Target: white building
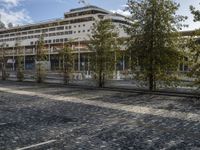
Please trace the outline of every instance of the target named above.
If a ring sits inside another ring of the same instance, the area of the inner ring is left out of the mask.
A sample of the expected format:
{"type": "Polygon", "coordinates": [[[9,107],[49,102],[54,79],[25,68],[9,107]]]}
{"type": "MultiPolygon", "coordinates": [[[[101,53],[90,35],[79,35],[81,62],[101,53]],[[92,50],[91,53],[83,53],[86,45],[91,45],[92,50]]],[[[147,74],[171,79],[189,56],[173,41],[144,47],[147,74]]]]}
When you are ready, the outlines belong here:
{"type": "MultiPolygon", "coordinates": [[[[4,51],[8,62],[8,60],[12,59],[14,60],[17,55],[23,55],[24,57],[25,69],[29,70],[34,68],[35,62],[35,53],[37,49],[37,44],[38,40],[42,34],[44,35],[45,45],[47,49],[50,62],[51,62],[51,69],[54,70],[59,68],[58,52],[69,39],[74,39],[74,43],[73,46],[74,52],[77,56],[74,62],[74,69],[78,71],[89,70],[89,59],[88,54],[89,52],[87,48],[86,44],[89,38],[88,34],[91,34],[92,27],[96,20],[101,19],[111,19],[116,26],[116,30],[118,31],[120,37],[127,37],[127,34],[124,32],[123,25],[127,25],[127,22],[124,16],[111,12],[95,6],[87,6],[82,8],[72,9],[64,14],[64,18],[60,19],[50,20],[45,22],[41,22],[37,23],[20,26],[8,29],[4,29],[0,30],[0,46],[2,45],[1,51],[4,51]],[[16,41],[20,40],[20,45],[23,47],[21,51],[18,51],[15,47],[16,41]]],[[[15,68],[14,61],[11,68],[15,68]]]]}

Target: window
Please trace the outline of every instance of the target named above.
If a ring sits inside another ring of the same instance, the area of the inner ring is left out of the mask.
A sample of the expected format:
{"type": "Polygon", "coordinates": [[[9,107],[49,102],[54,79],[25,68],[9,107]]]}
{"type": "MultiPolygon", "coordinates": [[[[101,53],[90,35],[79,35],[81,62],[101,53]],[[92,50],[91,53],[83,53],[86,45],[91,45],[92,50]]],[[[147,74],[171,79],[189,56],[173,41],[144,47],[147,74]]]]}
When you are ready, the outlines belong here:
{"type": "Polygon", "coordinates": [[[57,27],[57,30],[64,30],[64,26],[60,26],[62,27],[57,27]]]}
{"type": "Polygon", "coordinates": [[[79,34],[81,31],[78,31],[79,34]]]}
{"type": "Polygon", "coordinates": [[[85,32],[85,30],[82,31],[85,32]]]}
{"type": "Polygon", "coordinates": [[[51,40],[49,40],[48,43],[51,43],[51,40]]]}
{"type": "Polygon", "coordinates": [[[68,29],[68,26],[66,26],[65,29],[68,29]]]}
{"type": "Polygon", "coordinates": [[[74,34],[76,34],[76,31],[74,31],[74,34]]]}
{"type": "Polygon", "coordinates": [[[76,28],[76,25],[73,27],[76,28]]]}
{"type": "Polygon", "coordinates": [[[30,41],[30,45],[33,45],[35,43],[31,42],[30,41]]]}
{"type": "Polygon", "coordinates": [[[48,32],[48,29],[43,29],[42,31],[43,33],[48,32]]]}
{"type": "Polygon", "coordinates": [[[60,42],[63,42],[63,39],[60,39],[60,42]]]}
{"type": "Polygon", "coordinates": [[[69,39],[65,38],[64,41],[67,42],[68,40],[69,39]]]}
{"type": "Polygon", "coordinates": [[[40,35],[36,35],[33,37],[38,38],[40,37],[40,35]]]}
{"type": "Polygon", "coordinates": [[[80,27],[80,25],[77,26],[80,27]]]}
{"type": "Polygon", "coordinates": [[[56,42],[59,42],[59,39],[56,39],[56,42]]]}
{"type": "Polygon", "coordinates": [[[28,33],[26,32],[22,32],[22,35],[26,35],[28,33]]]}
{"type": "Polygon", "coordinates": [[[35,30],[35,33],[40,33],[40,30],[35,30]]]}
{"type": "Polygon", "coordinates": [[[49,33],[49,36],[55,36],[57,34],[55,33],[49,33]]]}
{"type": "Polygon", "coordinates": [[[71,26],[69,26],[69,29],[71,29],[71,26]]]}
{"type": "Polygon", "coordinates": [[[83,27],[85,27],[85,24],[83,24],[83,27]]]}
{"type": "Polygon", "coordinates": [[[28,34],[33,34],[34,32],[33,31],[29,31],[28,34]]]}
{"type": "Polygon", "coordinates": [[[89,32],[90,32],[90,30],[86,31],[89,32]]]}
{"type": "Polygon", "coordinates": [[[55,31],[55,28],[50,28],[49,31],[55,31]]]}

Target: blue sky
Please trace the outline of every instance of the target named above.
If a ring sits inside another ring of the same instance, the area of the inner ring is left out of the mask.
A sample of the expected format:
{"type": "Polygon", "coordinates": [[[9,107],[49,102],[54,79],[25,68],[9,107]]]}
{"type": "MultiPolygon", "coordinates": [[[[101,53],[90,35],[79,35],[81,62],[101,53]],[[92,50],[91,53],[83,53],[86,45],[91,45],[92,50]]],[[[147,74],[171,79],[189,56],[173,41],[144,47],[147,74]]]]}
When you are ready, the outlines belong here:
{"type": "MultiPolygon", "coordinates": [[[[6,23],[11,22],[13,22],[15,25],[20,24],[35,22],[51,19],[55,18],[59,18],[63,17],[64,12],[68,11],[72,8],[81,7],[82,5],[78,3],[78,0],[0,0],[0,8],[1,20],[6,23]]],[[[189,26],[190,27],[184,30],[190,30],[196,28],[200,28],[200,23],[193,23],[193,18],[189,10],[189,5],[193,5],[200,9],[200,5],[197,4],[200,3],[200,0],[174,0],[179,3],[180,3],[181,6],[179,11],[177,12],[180,14],[189,16],[189,18],[186,22],[189,26]]],[[[127,0],[87,0],[90,4],[105,8],[105,9],[119,12],[123,9],[123,5],[127,4],[127,0]]]]}

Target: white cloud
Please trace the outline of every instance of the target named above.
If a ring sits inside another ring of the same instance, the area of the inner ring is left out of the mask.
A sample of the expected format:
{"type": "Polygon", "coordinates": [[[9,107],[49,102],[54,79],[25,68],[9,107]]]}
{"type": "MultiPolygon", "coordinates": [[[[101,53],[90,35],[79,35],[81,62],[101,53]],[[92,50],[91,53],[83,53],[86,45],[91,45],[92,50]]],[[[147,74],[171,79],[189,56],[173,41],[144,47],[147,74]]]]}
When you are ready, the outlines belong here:
{"type": "Polygon", "coordinates": [[[22,0],[0,0],[0,2],[13,5],[13,6],[17,6],[20,2],[22,0]]]}
{"type": "Polygon", "coordinates": [[[126,16],[130,16],[130,12],[119,9],[115,10],[111,10],[111,12],[120,14],[126,16]]]}
{"type": "Polygon", "coordinates": [[[24,0],[0,0],[0,16],[1,21],[7,25],[9,22],[13,23],[14,26],[19,25],[21,25],[27,23],[31,23],[32,21],[31,17],[30,17],[25,9],[19,7],[24,0]]]}
{"type": "Polygon", "coordinates": [[[122,7],[121,8],[116,10],[111,10],[111,12],[120,14],[124,16],[130,16],[131,15],[129,11],[126,10],[127,5],[125,4],[120,6],[122,7]]]}
{"type": "Polygon", "coordinates": [[[8,10],[2,9],[0,9],[1,19],[3,23],[7,25],[10,22],[14,24],[12,25],[20,25],[25,23],[29,23],[32,22],[31,18],[29,17],[24,9],[23,10],[15,11],[8,10]]]}

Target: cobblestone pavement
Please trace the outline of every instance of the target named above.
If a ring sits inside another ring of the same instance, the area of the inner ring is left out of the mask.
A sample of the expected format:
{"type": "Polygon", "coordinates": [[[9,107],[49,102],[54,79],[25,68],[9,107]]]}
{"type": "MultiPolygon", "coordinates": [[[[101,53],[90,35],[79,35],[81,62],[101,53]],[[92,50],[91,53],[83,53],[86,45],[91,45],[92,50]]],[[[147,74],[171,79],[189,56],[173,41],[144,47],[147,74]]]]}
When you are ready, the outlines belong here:
{"type": "Polygon", "coordinates": [[[30,149],[45,150],[106,150],[137,150],[148,149],[152,150],[156,149],[171,150],[177,149],[184,150],[200,150],[200,103],[197,99],[193,99],[163,96],[105,91],[91,90],[86,90],[75,88],[68,88],[63,86],[47,85],[43,84],[39,85],[32,83],[0,82],[0,149],[5,150],[11,150],[15,149],[22,150],[30,149]]]}

